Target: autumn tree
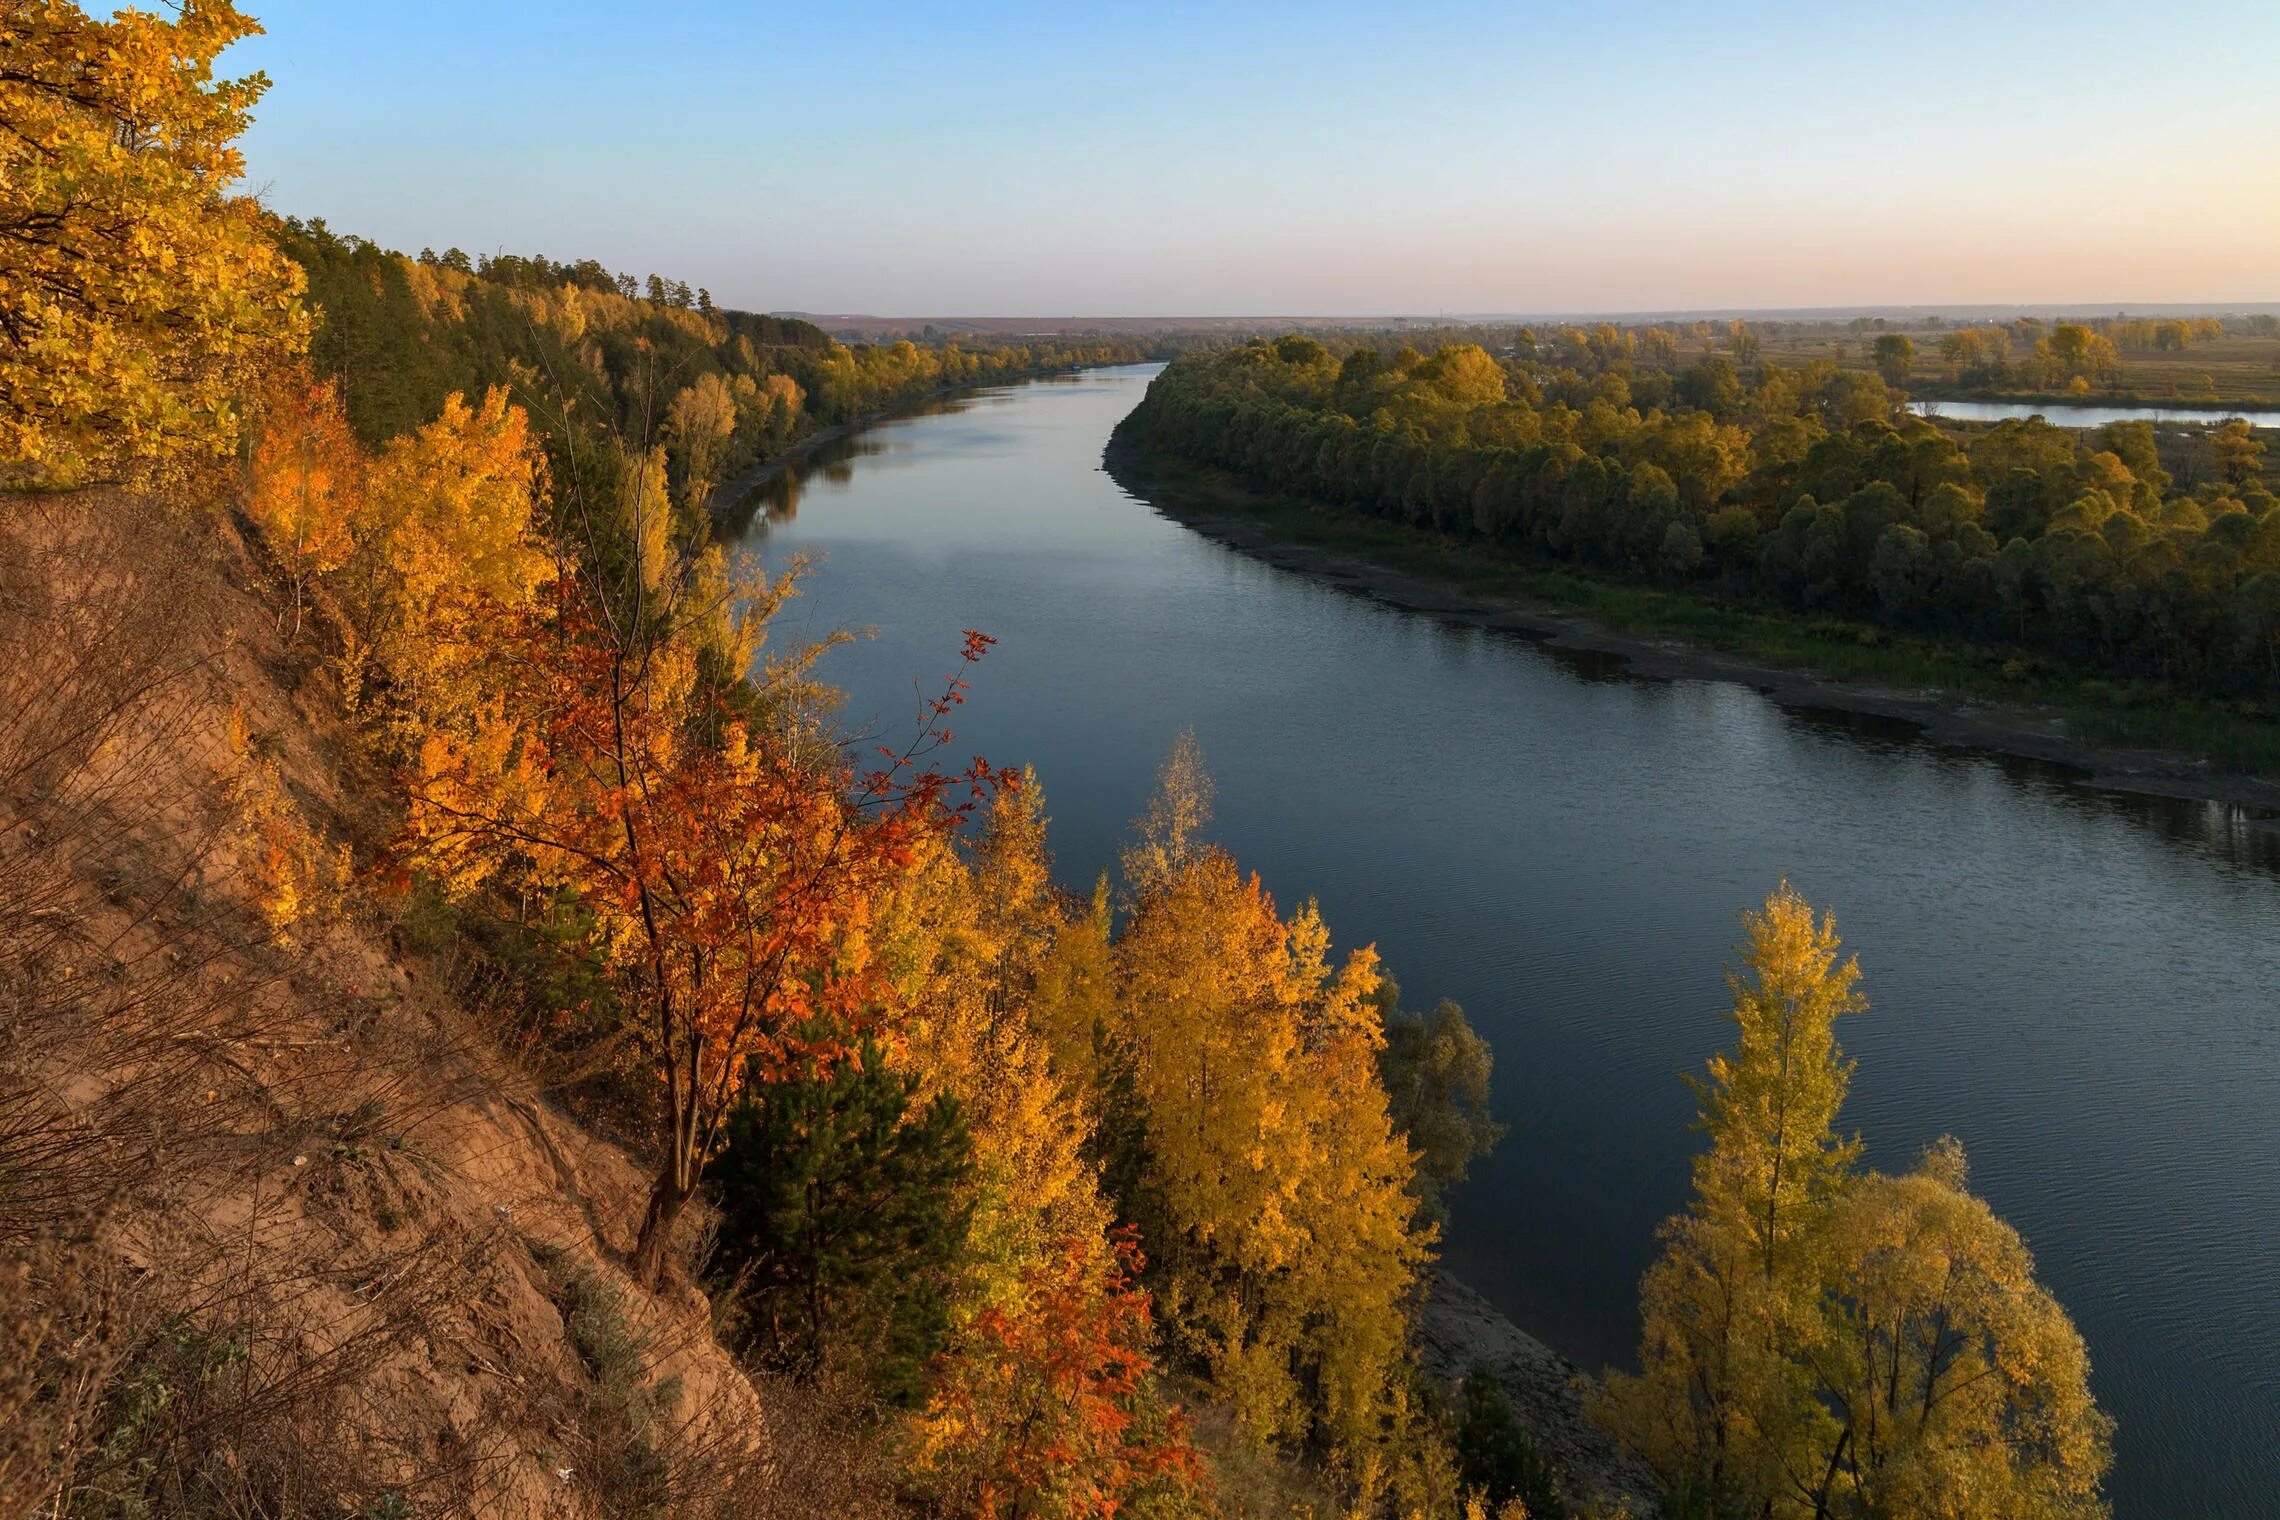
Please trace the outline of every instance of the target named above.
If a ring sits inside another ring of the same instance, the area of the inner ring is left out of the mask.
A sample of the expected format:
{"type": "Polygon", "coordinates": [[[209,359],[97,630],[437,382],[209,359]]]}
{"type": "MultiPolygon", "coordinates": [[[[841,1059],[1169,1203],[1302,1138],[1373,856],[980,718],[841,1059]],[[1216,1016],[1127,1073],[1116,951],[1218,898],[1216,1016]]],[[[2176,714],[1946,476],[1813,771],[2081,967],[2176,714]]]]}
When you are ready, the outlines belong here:
{"type": "Polygon", "coordinates": [[[1399,1377],[1407,1334],[1406,1300],[1430,1238],[1413,1224],[1413,1156],[1394,1128],[1376,1066],[1380,1046],[1375,953],[1359,949],[1333,972],[1327,928],[1311,905],[1286,921],[1260,883],[1199,837],[1210,813],[1200,752],[1190,738],[1174,748],[1127,856],[1133,916],[1118,944],[1118,1034],[1133,1054],[1133,1085],[1142,1102],[1149,1178],[1166,1214],[1159,1240],[1161,1303],[1174,1344],[1208,1373],[1214,1391],[1256,1439],[1297,1439],[1318,1429],[1352,1471],[1370,1462],[1399,1377]]]}
{"type": "Polygon", "coordinates": [[[1159,768],[1157,782],[1122,854],[1123,875],[1129,889],[1137,898],[1162,887],[1208,846],[1202,834],[1210,822],[1216,787],[1205,766],[1202,749],[1192,729],[1180,731],[1159,768]]]}
{"type": "Polygon", "coordinates": [[[372,464],[350,527],[355,549],[342,574],[351,624],[347,657],[353,694],[375,675],[398,689],[397,711],[419,729],[469,713],[481,698],[472,681],[478,667],[491,662],[493,629],[512,625],[529,613],[559,568],[557,553],[539,534],[546,471],[525,413],[495,387],[473,408],[454,392],[437,417],[411,434],[393,439],[372,464]]]}
{"type": "Polygon", "coordinates": [[[1841,1201],[1830,1218],[1824,1329],[1810,1358],[1817,1395],[1837,1428],[1808,1453],[1787,1506],[1797,1512],[1871,1520],[1905,1515],[1954,1520],[2001,1520],[2026,1516],[2091,1520],[2106,1513],[2098,1488],[2110,1461],[2111,1421],[2097,1410],[2088,1389],[2088,1352],[2064,1310],[2035,1277],[2031,1257],[2017,1233],[1967,1190],[1962,1147],[1945,1139],[1904,1176],[1867,1175],[1841,1201]]]}
{"type": "Polygon", "coordinates": [[[1041,790],[1026,772],[993,794],[976,835],[962,845],[942,836],[925,842],[894,888],[876,934],[882,957],[898,968],[892,991],[904,1056],[927,1090],[956,1098],[974,1129],[975,1220],[966,1307],[1004,1302],[1025,1270],[1059,1239],[1104,1233],[1114,1221],[1087,1156],[1094,1122],[1080,1074],[1055,1061],[1056,997],[1045,985],[1046,969],[1072,911],[1052,882],[1041,790]]]}
{"type": "Polygon", "coordinates": [[[2211,434],[2211,447],[2219,473],[2228,481],[2237,485],[2259,475],[2266,446],[2246,419],[2234,418],[2221,423],[2211,434]]]}
{"type": "Polygon", "coordinates": [[[67,0],[19,0],[0,16],[0,454],[26,483],[55,486],[136,479],[170,459],[226,456],[237,442],[240,403],[255,368],[307,344],[301,272],[276,246],[255,203],[232,192],[244,170],[238,141],[267,82],[261,75],[217,80],[214,61],[232,43],[260,29],[226,0],[189,0],[171,17],[132,9],[98,21],[67,0]]]}
{"type": "Polygon", "coordinates": [[[1664,1253],[1642,1282],[1641,1372],[1611,1375],[1592,1411],[1654,1466],[1676,1510],[1711,1515],[2002,1520],[2021,1515],[2097,1517],[2108,1426],[2087,1395],[2087,1359],[2067,1317],[2037,1284],[2019,1238],[1963,1189],[1961,1150],[1943,1142],[1917,1171],[1899,1179],[1857,1173],[1858,1142],[1840,1137],[1835,1124],[1851,1071],[1832,1037],[1835,1019],[1865,1006],[1834,929],[1785,884],[1744,922],[1743,972],[1730,976],[1738,1041],[1696,1086],[1710,1146],[1695,1162],[1693,1203],[1664,1227],[1664,1253]]]}
{"type": "Polygon", "coordinates": [[[721,461],[738,423],[738,405],[734,389],[717,373],[707,372],[677,395],[667,410],[665,434],[679,457],[685,502],[693,508],[701,506],[719,482],[721,461]]]}
{"type": "MultiPolygon", "coordinates": [[[[814,690],[804,677],[811,649],[772,662],[752,704],[776,720],[766,731],[697,679],[700,638],[722,612],[705,598],[704,556],[686,554],[653,586],[636,574],[619,597],[570,577],[559,582],[552,616],[502,620],[490,643],[503,694],[471,733],[431,732],[406,776],[410,808],[403,856],[461,894],[506,870],[574,894],[591,909],[638,1047],[661,1087],[660,1157],[632,1264],[645,1286],[660,1281],[677,1220],[696,1191],[748,1075],[797,1059],[830,1059],[873,1018],[881,985],[866,938],[884,891],[926,836],[951,826],[963,804],[946,798],[951,779],[920,764],[965,687],[954,678],[909,746],[860,771],[827,749],[794,741],[812,729],[814,690]]],[[[722,593],[762,625],[794,590],[789,573],[722,593]]],[[[978,660],[989,640],[970,635],[965,656],[978,660]]],[[[966,775],[978,792],[989,776],[979,761],[966,775]]]]}
{"type": "Polygon", "coordinates": [[[1076,1237],[1059,1243],[1025,1272],[1017,1302],[986,1309],[975,1324],[972,1350],[949,1366],[918,1426],[917,1471],[946,1511],[991,1520],[1101,1520],[1156,1504],[1171,1505],[1206,1491],[1208,1478],[1178,1413],[1161,1405],[1151,1386],[1149,1296],[1133,1283],[1142,1259],[1128,1235],[1111,1242],[1076,1237]]]}
{"type": "Polygon", "coordinates": [[[1950,377],[1960,380],[1968,373],[1987,364],[1987,351],[1982,333],[1977,329],[1961,328],[1945,334],[1939,342],[1941,358],[1950,366],[1950,377]]]}
{"type": "Polygon", "coordinates": [[[1695,1084],[1709,1146],[1694,1162],[1694,1198],[1687,1212],[1666,1224],[1664,1253],[1642,1284],[1641,1374],[1610,1376],[1600,1414],[1653,1465],[1671,1494],[1715,1513],[1781,1487],[1784,1458],[1816,1413],[1796,1352],[1811,1343],[1820,1321],[1814,1246],[1858,1148],[1833,1127],[1852,1071],[1833,1040],[1835,1019],[1863,1008],[1855,962],[1841,961],[1833,920],[1817,921],[1802,897],[1784,883],[1758,912],[1745,915],[1741,970],[1728,975],[1737,1047],[1712,1059],[1707,1080],[1695,1084]]]}
{"type": "Polygon", "coordinates": [[[260,411],[251,453],[247,512],[263,530],[289,581],[292,636],[299,633],[308,586],[315,577],[338,570],[349,561],[364,508],[366,459],[350,428],[334,382],[316,382],[297,372],[283,378],[260,411]]]}

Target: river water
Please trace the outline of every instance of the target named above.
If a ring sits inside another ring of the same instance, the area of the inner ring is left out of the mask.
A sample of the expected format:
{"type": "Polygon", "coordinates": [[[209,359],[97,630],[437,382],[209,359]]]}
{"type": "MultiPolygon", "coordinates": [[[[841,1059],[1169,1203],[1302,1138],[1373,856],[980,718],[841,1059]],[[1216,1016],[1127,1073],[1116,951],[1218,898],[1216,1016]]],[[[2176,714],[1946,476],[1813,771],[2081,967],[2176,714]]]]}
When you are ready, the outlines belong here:
{"type": "Polygon", "coordinates": [[[2240,417],[2260,429],[2280,428],[2280,411],[2250,408],[2192,407],[2132,407],[1953,400],[1910,401],[1909,409],[1921,415],[1963,422],[1995,422],[2039,416],[2056,427],[2092,429],[2123,421],[2138,421],[2213,424],[2240,417]]]}
{"type": "Polygon", "coordinates": [[[2090,1343],[2097,1396],[2120,1423],[2112,1491],[2122,1520],[2280,1514],[2280,839],[2232,809],[2090,791],[2054,768],[1925,745],[1904,727],[1780,707],[1738,684],[1632,679],[1607,659],[1556,653],[1525,637],[1450,625],[1249,560],[1164,518],[1101,473],[1102,444],[1153,373],[1143,366],[994,391],[848,439],[765,491],[749,535],[768,553],[823,556],[787,620],[796,628],[871,627],[875,636],[827,655],[822,672],[849,693],[848,718],[903,735],[973,626],[998,638],[959,717],[958,747],[1040,771],[1062,878],[1082,888],[1107,864],[1177,730],[1196,730],[1220,786],[1216,835],[1289,906],[1315,894],[1342,944],[1376,941],[1413,1007],[1455,997],[1496,1048],[1495,1105],[1512,1134],[1456,1197],[1448,1261],[1517,1321],[1589,1366],[1628,1362],[1636,1344],[1635,1289],[1660,1221],[1686,1197],[1692,1102],[1681,1081],[1726,1039],[1722,976],[1743,910],[1786,876],[1837,914],[1874,1006],[1839,1028],[1859,1064],[1847,1113],[1877,1167],[1900,1170],[1942,1133],[1966,1142],[1976,1185],[2022,1233],[2090,1343]]]}

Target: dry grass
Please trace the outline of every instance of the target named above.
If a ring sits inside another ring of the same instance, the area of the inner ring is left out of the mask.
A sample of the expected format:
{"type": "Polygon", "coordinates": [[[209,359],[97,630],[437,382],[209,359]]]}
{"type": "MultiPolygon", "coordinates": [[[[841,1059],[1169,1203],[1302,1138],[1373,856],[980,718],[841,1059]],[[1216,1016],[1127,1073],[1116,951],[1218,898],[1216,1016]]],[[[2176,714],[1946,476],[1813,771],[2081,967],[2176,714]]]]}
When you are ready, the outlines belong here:
{"type": "MultiPolygon", "coordinates": [[[[0,1520],[20,1517],[823,1514],[809,1499],[837,1494],[820,1445],[773,1440],[758,1394],[715,1343],[702,1298],[635,1294],[617,1265],[635,1226],[641,1172],[554,1114],[421,958],[394,953],[385,919],[351,894],[281,944],[260,910],[245,807],[247,766],[257,764],[316,838],[367,845],[386,814],[377,777],[362,768],[320,665],[280,642],[250,559],[224,522],[168,519],[134,503],[86,496],[7,501],[0,514],[0,1520]],[[606,1394],[556,1288],[572,1268],[615,1303],[618,1363],[606,1394]],[[613,1419],[623,1461],[592,1461],[613,1419]]],[[[841,1464],[856,1443],[832,1430],[841,1464]]]]}

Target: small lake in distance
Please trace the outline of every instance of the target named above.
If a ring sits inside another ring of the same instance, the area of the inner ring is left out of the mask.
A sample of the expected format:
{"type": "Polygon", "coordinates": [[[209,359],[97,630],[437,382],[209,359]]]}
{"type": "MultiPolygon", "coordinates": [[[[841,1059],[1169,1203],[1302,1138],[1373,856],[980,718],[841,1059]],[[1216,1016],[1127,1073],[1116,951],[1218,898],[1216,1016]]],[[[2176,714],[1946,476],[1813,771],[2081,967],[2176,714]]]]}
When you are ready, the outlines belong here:
{"type": "Polygon", "coordinates": [[[876,636],[827,655],[821,673],[848,692],[847,719],[902,735],[974,627],[997,637],[957,725],[958,748],[1040,771],[1061,879],[1081,890],[1107,865],[1176,732],[1195,728],[1220,787],[1215,835],[1290,908],[1314,895],[1342,946],[1375,940],[1413,1007],[1455,997],[1496,1048],[1495,1104],[1511,1135],[1456,1197],[1446,1259],[1518,1322],[1590,1367],[1633,1357],[1637,1285],[1661,1219],[1685,1202],[1694,1105],[1682,1081],[1728,1038],[1722,975],[1746,908],[1786,876],[1837,916],[1873,1007],[1839,1028],[1858,1067],[1845,1120],[1866,1137],[1870,1165],[1897,1171],[1942,1133],[1964,1140],[1977,1187],[2022,1234],[2090,1344],[2097,1397],[2120,1424],[2111,1490],[2121,1520],[2262,1520],[2280,1507],[2280,838],[2227,807],[2092,792],[2050,767],[1928,746],[1902,726],[1787,709],[1738,684],[1634,680],[1606,659],[1563,655],[1521,636],[1449,625],[1249,560],[1164,518],[1101,472],[1102,445],[1154,371],[1138,366],[986,393],[857,435],[766,490],[748,537],[768,555],[821,555],[806,593],[783,615],[795,631],[869,626],[876,636]]]}
{"type": "Polygon", "coordinates": [[[1908,402],[1909,409],[1919,415],[1965,422],[1995,422],[2039,416],[2054,426],[2087,429],[2103,427],[2115,422],[2136,420],[2202,424],[2213,424],[2240,417],[2260,429],[2280,428],[2280,411],[2254,408],[2224,408],[2220,406],[2159,406],[2136,407],[1953,400],[1921,400],[1908,402]]]}

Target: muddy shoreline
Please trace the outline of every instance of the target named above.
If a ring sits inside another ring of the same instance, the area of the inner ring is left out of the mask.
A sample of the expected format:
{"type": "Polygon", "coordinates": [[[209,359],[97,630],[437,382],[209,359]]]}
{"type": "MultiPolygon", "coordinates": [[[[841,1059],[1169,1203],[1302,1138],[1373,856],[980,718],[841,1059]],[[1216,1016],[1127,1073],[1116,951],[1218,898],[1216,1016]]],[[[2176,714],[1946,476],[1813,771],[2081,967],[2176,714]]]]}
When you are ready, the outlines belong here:
{"type": "Polygon", "coordinates": [[[1350,553],[1278,539],[1253,519],[1184,502],[1175,488],[1149,489],[1159,481],[1136,450],[1112,438],[1103,466],[1127,490],[1173,521],[1262,562],[1341,586],[1402,609],[1469,626],[1521,633],[1557,648],[1621,657],[1633,674],[1651,678],[1728,681],[1754,688],[1786,707],[1870,716],[1912,725],[1932,744],[2022,757],[2081,773],[2081,784],[2097,789],[2220,803],[2266,814],[2255,826],[2280,832],[2280,781],[2221,771],[2205,759],[2177,751],[2100,746],[2073,739],[2058,716],[1956,701],[1940,693],[1824,678],[1810,671],[1756,662],[1674,639],[1625,634],[1571,614],[1475,595],[1350,553]]]}

